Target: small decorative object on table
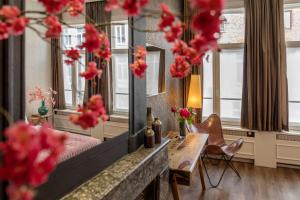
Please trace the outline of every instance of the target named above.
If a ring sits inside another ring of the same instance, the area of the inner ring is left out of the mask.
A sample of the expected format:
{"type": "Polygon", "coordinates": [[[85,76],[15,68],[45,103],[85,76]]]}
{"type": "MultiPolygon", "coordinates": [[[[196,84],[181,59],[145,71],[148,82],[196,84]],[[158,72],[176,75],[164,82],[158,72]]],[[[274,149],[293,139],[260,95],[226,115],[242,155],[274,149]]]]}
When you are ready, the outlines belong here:
{"type": "Polygon", "coordinates": [[[145,148],[153,148],[155,145],[155,135],[153,130],[149,127],[147,127],[145,134],[145,140],[144,144],[145,148]]]}
{"type": "Polygon", "coordinates": [[[186,128],[185,124],[187,123],[190,124],[192,123],[194,118],[196,115],[192,108],[180,108],[172,107],[171,110],[177,118],[178,123],[179,121],[180,135],[181,139],[184,139],[186,136],[186,128]]]}
{"type": "Polygon", "coordinates": [[[155,142],[156,144],[160,144],[161,143],[162,133],[162,123],[157,116],[152,124],[152,128],[155,134],[155,142]]]}
{"type": "Polygon", "coordinates": [[[41,105],[38,109],[38,113],[42,116],[46,115],[48,113],[49,109],[47,106],[51,106],[52,108],[55,104],[55,101],[53,97],[53,95],[56,95],[57,93],[56,91],[52,90],[52,88],[47,89],[49,90],[44,90],[39,87],[36,87],[35,90],[31,91],[28,93],[29,97],[29,102],[36,101],[38,100],[41,101],[41,105]]]}

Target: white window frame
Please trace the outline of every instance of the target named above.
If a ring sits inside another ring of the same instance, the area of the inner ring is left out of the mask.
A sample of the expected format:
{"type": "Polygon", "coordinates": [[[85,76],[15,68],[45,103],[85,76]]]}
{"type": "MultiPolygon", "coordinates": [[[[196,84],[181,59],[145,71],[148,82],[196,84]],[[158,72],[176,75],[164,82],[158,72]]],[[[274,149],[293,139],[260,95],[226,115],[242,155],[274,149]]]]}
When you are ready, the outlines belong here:
{"type": "MultiPolygon", "coordinates": [[[[286,49],[291,48],[300,48],[300,41],[286,41],[286,49]]],[[[300,131],[300,122],[289,122],[289,129],[292,130],[300,131]]],[[[288,103],[293,102],[295,101],[290,101],[288,98],[288,103]]],[[[296,103],[300,103],[299,101],[294,102],[296,103]]]]}
{"type": "MultiPolygon", "coordinates": [[[[112,54],[125,54],[128,56],[129,35],[128,22],[128,20],[123,20],[121,21],[114,21],[112,22],[111,31],[111,42],[112,40],[111,48],[112,54]],[[125,42],[122,44],[121,42],[120,44],[116,43],[115,37],[116,33],[116,27],[124,26],[122,25],[124,24],[125,26],[125,42]]],[[[129,109],[117,109],[116,107],[116,103],[115,101],[117,93],[115,93],[115,87],[116,89],[115,82],[113,75],[111,76],[112,92],[112,106],[111,106],[113,115],[114,114],[121,115],[128,115],[129,111],[129,109]]],[[[111,60],[111,65],[113,74],[115,74],[114,71],[114,63],[112,59],[111,60]]],[[[129,90],[128,93],[123,93],[119,95],[128,95],[128,99],[129,97],[129,90]]],[[[128,67],[128,69],[128,76],[130,72],[128,67]]],[[[129,67],[129,62],[128,65],[129,67]]]]}
{"type": "MultiPolygon", "coordinates": [[[[75,66],[68,66],[66,67],[71,67],[71,73],[72,81],[71,85],[72,99],[72,104],[67,104],[66,102],[66,108],[69,109],[74,110],[76,109],[79,102],[77,102],[77,91],[78,93],[77,85],[78,77],[79,71],[78,73],[79,62],[74,62],[75,66]]],[[[81,58],[85,59],[86,55],[86,54],[85,50],[82,50],[81,48],[80,53],[81,58]]],[[[61,44],[62,49],[66,50],[64,46],[63,48],[63,41],[65,37],[65,35],[62,35],[61,44]]],[[[76,25],[73,25],[74,28],[79,27],[84,27],[84,24],[80,24],[76,25]]],[[[67,26],[63,26],[63,30],[65,28],[69,28],[67,26]]],[[[65,66],[65,64],[63,60],[63,69],[65,66]]],[[[68,38],[68,43],[70,43],[70,38],[68,38]]],[[[65,89],[63,90],[65,91],[69,91],[71,90],[65,89]]],[[[63,50],[63,55],[65,54],[63,50]]],[[[78,37],[78,35],[75,36],[78,37]]]]}
{"type": "MultiPolygon", "coordinates": [[[[213,101],[213,113],[218,114],[220,117],[221,105],[220,107],[221,102],[220,89],[220,53],[219,51],[216,51],[212,52],[212,59],[213,75],[212,79],[213,89],[213,97],[211,98],[205,98],[204,96],[204,99],[212,99],[213,101]]],[[[220,47],[221,51],[224,49],[239,49],[244,48],[244,43],[231,43],[229,44],[219,44],[219,49],[220,47]]],[[[240,119],[230,119],[222,117],[221,116],[221,120],[223,125],[238,126],[240,125],[240,119]]],[[[235,100],[242,100],[240,99],[232,99],[235,100]]],[[[204,119],[208,117],[206,116],[205,115],[204,119]]]]}
{"type": "MultiPolygon", "coordinates": [[[[290,11],[292,15],[292,10],[291,10],[296,4],[299,9],[300,1],[300,0],[285,0],[284,3],[284,8],[283,12],[290,11]]],[[[286,41],[286,49],[291,48],[300,48],[300,41],[286,41]]],[[[289,122],[289,127],[290,131],[295,131],[299,132],[300,130],[300,122],[289,122]]],[[[292,24],[293,20],[291,15],[291,27],[289,28],[292,28],[292,24]]],[[[289,101],[289,99],[288,98],[288,103],[292,102],[294,101],[289,101]]],[[[288,28],[287,30],[289,30],[288,28]]],[[[297,100],[296,102],[298,102],[297,100]]],[[[286,31],[286,28],[285,29],[286,31]]]]}

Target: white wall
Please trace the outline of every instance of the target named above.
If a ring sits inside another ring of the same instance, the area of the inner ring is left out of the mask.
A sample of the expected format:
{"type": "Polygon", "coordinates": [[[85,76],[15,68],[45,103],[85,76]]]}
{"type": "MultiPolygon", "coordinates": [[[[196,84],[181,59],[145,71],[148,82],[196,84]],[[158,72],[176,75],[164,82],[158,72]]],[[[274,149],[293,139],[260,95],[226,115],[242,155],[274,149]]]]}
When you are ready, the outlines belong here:
{"type": "MultiPolygon", "coordinates": [[[[38,37],[36,33],[31,30],[27,28],[25,35],[25,78],[26,100],[26,115],[28,116],[31,114],[37,113],[37,110],[39,106],[40,102],[36,102],[28,103],[28,96],[27,94],[29,90],[34,89],[35,86],[39,86],[46,89],[47,88],[52,87],[51,61],[50,50],[50,45],[38,37]]],[[[35,0],[26,0],[26,10],[41,10],[42,8],[40,4],[35,0]]]]}

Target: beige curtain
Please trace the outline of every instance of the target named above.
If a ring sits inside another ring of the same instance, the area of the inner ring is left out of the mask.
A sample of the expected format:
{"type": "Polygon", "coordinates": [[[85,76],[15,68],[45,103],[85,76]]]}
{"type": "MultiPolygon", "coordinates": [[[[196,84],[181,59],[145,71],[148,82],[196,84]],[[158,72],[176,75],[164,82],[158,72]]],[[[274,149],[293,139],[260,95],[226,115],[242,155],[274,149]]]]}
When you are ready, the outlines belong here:
{"type": "Polygon", "coordinates": [[[54,95],[54,98],[56,102],[54,108],[59,109],[65,109],[65,103],[64,86],[63,67],[62,52],[61,54],[60,45],[60,39],[51,39],[51,56],[52,76],[52,86],[53,90],[57,91],[57,95],[54,95]]]}
{"type": "Polygon", "coordinates": [[[245,39],[244,62],[244,78],[242,103],[241,126],[252,130],[269,131],[279,131],[288,129],[288,100],[286,58],[286,53],[283,16],[283,0],[245,0],[245,7],[246,16],[245,39]]]}
{"type": "MultiPolygon", "coordinates": [[[[189,92],[190,80],[190,74],[189,76],[183,79],[183,106],[186,107],[187,105],[189,92]]],[[[190,24],[191,18],[191,9],[190,9],[188,0],[184,0],[184,18],[183,20],[185,24],[190,24]]],[[[192,74],[200,74],[201,78],[201,88],[202,86],[201,92],[203,93],[203,67],[202,65],[200,66],[193,66],[192,69],[192,74]]],[[[183,39],[185,42],[189,42],[193,37],[193,34],[190,28],[190,27],[186,29],[183,35],[183,39]]],[[[197,109],[197,115],[196,122],[199,123],[201,122],[202,118],[202,109],[197,109]]],[[[202,99],[201,98],[202,104],[203,106],[203,98],[202,99]]],[[[203,96],[203,94],[200,96],[204,97],[203,96]]]]}
{"type": "MultiPolygon", "coordinates": [[[[107,24],[108,22],[108,25],[102,26],[98,26],[98,30],[100,31],[104,31],[110,39],[111,33],[111,27],[109,23],[111,22],[111,12],[105,12],[104,8],[105,6],[105,1],[95,1],[97,2],[92,2],[86,3],[86,23],[90,23],[93,21],[94,23],[101,24],[107,24]]],[[[90,87],[91,83],[89,83],[89,95],[100,94],[101,94],[104,99],[104,101],[106,104],[106,109],[107,113],[110,113],[112,109],[112,105],[110,103],[112,98],[111,89],[111,83],[110,79],[111,71],[111,66],[110,64],[103,68],[103,73],[101,79],[96,78],[96,86],[94,87],[90,87]]],[[[96,61],[99,67],[100,65],[101,67],[101,59],[96,58],[91,54],[87,54],[87,61],[96,61]]]]}

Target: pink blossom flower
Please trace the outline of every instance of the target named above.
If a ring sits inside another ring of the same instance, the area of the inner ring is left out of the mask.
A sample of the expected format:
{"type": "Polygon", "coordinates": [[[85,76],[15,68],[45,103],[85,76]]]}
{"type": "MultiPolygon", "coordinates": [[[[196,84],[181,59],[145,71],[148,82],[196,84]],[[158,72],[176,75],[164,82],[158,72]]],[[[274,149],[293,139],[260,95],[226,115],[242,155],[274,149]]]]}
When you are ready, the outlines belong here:
{"type": "Polygon", "coordinates": [[[101,79],[102,71],[103,70],[98,69],[97,66],[96,62],[92,61],[88,63],[88,69],[85,71],[80,73],[80,76],[85,78],[87,80],[91,80],[95,78],[97,75],[99,79],[100,77],[101,79]]]}

